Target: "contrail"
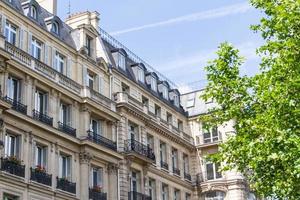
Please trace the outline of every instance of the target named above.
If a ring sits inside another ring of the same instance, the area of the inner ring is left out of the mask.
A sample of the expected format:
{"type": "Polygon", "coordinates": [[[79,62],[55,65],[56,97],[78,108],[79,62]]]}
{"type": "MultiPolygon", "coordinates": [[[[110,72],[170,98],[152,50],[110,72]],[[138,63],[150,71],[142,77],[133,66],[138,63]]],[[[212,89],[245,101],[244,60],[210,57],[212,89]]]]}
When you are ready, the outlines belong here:
{"type": "Polygon", "coordinates": [[[237,14],[244,13],[252,9],[248,2],[243,2],[245,3],[241,3],[228,6],[222,7],[215,9],[205,11],[191,14],[178,17],[154,23],[144,25],[130,28],[113,32],[110,34],[114,36],[132,32],[138,31],[146,29],[159,27],[176,24],[184,22],[200,21],[203,20],[216,18],[226,16],[237,14]]]}

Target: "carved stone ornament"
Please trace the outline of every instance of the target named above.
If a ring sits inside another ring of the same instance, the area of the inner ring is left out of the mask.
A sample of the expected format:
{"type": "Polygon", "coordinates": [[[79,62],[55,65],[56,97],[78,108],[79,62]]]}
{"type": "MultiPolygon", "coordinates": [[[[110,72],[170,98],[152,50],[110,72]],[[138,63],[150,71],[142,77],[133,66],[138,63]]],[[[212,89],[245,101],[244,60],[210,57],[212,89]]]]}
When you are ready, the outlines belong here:
{"type": "Polygon", "coordinates": [[[79,155],[80,163],[90,163],[91,158],[92,160],[92,155],[88,152],[80,152],[79,155]]]}
{"type": "Polygon", "coordinates": [[[119,169],[119,165],[114,163],[108,163],[107,168],[107,172],[110,174],[117,174],[117,170],[119,169]]]}

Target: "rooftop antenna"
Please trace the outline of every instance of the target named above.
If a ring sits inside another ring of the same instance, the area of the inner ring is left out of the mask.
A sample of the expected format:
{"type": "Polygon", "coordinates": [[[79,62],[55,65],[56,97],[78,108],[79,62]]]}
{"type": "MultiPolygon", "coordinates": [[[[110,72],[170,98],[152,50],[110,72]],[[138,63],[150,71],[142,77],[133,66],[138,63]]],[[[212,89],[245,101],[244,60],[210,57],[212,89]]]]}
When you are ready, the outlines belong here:
{"type": "Polygon", "coordinates": [[[71,14],[71,1],[69,0],[68,7],[68,12],[67,13],[69,18],[71,14]]]}

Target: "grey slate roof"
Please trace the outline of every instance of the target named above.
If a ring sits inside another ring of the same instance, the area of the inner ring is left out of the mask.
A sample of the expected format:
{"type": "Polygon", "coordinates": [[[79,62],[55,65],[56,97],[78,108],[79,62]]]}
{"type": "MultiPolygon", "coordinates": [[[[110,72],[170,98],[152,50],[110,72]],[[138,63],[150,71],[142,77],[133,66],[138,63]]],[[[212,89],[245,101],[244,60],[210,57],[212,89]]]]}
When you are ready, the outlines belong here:
{"type": "Polygon", "coordinates": [[[33,17],[27,16],[26,17],[28,18],[34,23],[41,27],[43,29],[47,31],[57,38],[69,46],[74,49],[76,49],[76,47],[75,43],[70,34],[70,33],[72,29],[66,24],[57,16],[55,16],[42,7],[34,0],[12,0],[12,2],[11,3],[6,0],[5,1],[6,3],[17,11],[25,16],[23,10],[22,6],[22,2],[23,3],[29,2],[29,4],[34,4],[37,8],[38,14],[38,18],[36,19],[31,18],[33,17]],[[45,22],[45,20],[51,18],[53,18],[59,23],[60,27],[60,34],[58,35],[49,31],[48,31],[47,26],[45,22]]]}

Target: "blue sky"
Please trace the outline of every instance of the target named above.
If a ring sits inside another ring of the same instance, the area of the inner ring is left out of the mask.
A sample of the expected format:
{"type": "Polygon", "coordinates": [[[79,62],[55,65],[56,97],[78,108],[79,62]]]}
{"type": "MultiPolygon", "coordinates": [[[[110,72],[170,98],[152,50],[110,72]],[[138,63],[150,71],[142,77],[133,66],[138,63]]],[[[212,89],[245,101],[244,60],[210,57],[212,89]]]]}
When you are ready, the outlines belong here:
{"type": "MultiPolygon", "coordinates": [[[[248,58],[242,69],[243,74],[254,75],[258,70],[259,59],[255,54],[255,50],[262,42],[260,35],[249,30],[249,25],[258,23],[261,13],[248,5],[247,1],[243,0],[190,0],[186,1],[178,0],[113,0],[108,1],[100,0],[71,0],[71,13],[88,10],[91,11],[97,10],[100,14],[100,26],[116,38],[143,59],[178,85],[187,85],[201,87],[205,81],[205,72],[203,69],[209,59],[214,58],[214,53],[221,42],[227,41],[233,44],[241,50],[241,54],[248,58]]],[[[59,0],[58,11],[59,16],[64,20],[67,16],[69,0],[59,0]]]]}

